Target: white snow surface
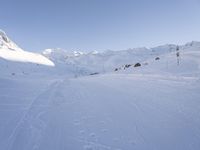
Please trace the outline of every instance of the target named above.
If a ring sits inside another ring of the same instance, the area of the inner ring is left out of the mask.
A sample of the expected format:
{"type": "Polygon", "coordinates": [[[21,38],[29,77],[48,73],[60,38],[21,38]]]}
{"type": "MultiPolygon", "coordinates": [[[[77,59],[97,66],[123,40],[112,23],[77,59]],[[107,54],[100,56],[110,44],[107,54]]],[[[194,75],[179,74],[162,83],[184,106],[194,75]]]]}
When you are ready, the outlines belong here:
{"type": "Polygon", "coordinates": [[[41,64],[43,65],[54,66],[54,63],[45,57],[40,54],[38,54],[30,52],[25,51],[20,48],[13,42],[8,38],[4,32],[0,30],[0,57],[5,59],[8,60],[12,61],[25,62],[41,64]]]}
{"type": "Polygon", "coordinates": [[[179,65],[176,56],[176,45],[166,45],[151,49],[143,48],[120,51],[108,51],[101,53],[72,53],[62,50],[48,50],[43,54],[56,63],[54,68],[30,63],[22,63],[5,60],[0,58],[0,150],[190,150],[200,150],[200,144],[200,42],[192,42],[179,47],[180,56],[179,65]],[[141,63],[141,67],[133,67],[134,63],[141,63]],[[125,64],[133,65],[124,69],[125,64]],[[115,68],[122,68],[115,72],[115,68]],[[99,74],[89,75],[95,72],[99,74]],[[155,60],[156,56],[161,59],[155,60]]]}

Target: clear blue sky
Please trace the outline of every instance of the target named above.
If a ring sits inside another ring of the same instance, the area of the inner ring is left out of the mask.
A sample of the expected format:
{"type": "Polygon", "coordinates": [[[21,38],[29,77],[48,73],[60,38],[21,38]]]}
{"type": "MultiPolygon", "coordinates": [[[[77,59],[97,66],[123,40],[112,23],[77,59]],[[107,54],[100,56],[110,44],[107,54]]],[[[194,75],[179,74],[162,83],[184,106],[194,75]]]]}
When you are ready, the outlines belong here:
{"type": "Polygon", "coordinates": [[[26,50],[33,51],[39,51],[48,48],[64,48],[68,50],[81,50],[85,51],[98,50],[107,50],[105,49],[118,50],[144,46],[151,47],[163,44],[170,43],[182,44],[183,43],[194,40],[200,41],[200,0],[0,0],[0,28],[4,30],[16,43],[26,50]]]}

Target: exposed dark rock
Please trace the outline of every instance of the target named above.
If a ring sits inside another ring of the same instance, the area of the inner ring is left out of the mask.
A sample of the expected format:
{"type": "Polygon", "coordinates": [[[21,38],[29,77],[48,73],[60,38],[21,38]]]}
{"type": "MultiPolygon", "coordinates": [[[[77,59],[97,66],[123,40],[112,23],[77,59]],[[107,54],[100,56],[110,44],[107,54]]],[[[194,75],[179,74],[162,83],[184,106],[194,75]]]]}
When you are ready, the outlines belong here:
{"type": "Polygon", "coordinates": [[[136,67],[140,67],[142,65],[139,63],[137,63],[133,66],[136,67]]]}
{"type": "Polygon", "coordinates": [[[96,72],[94,73],[89,74],[91,75],[96,75],[100,73],[96,72]]]}
{"type": "Polygon", "coordinates": [[[158,57],[156,57],[155,60],[160,60],[160,58],[158,57]]]}
{"type": "Polygon", "coordinates": [[[125,68],[129,68],[131,65],[132,64],[127,64],[126,63],[125,68]]]}

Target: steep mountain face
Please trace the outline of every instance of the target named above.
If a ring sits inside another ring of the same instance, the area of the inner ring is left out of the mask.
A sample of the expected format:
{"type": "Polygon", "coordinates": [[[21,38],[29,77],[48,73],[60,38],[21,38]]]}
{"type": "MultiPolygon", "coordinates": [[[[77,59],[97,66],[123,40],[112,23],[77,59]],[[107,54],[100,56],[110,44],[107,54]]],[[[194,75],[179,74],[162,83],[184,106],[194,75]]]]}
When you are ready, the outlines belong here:
{"type": "Polygon", "coordinates": [[[9,39],[4,31],[0,30],[0,48],[3,49],[7,49],[15,51],[24,51],[20,48],[13,42],[9,39]]]}
{"type": "Polygon", "coordinates": [[[11,41],[3,31],[0,31],[0,58],[2,58],[10,61],[23,62],[33,63],[45,65],[52,66],[54,66],[54,63],[45,57],[40,54],[33,53],[25,51],[18,47],[15,43],[11,41]]]}

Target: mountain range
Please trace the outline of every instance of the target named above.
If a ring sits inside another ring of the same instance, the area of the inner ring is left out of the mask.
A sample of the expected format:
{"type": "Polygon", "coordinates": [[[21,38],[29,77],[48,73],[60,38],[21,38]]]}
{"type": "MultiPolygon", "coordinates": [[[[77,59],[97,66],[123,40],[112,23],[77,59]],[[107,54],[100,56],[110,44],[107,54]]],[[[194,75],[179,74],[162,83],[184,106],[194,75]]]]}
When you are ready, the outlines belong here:
{"type": "Polygon", "coordinates": [[[28,52],[22,49],[9,39],[7,35],[2,31],[0,31],[0,150],[157,150],[200,150],[200,83],[200,42],[190,42],[183,45],[168,44],[152,48],[139,48],[117,51],[113,51],[109,50],[101,52],[94,51],[92,52],[69,51],[61,49],[47,49],[39,53],[28,52]]]}

